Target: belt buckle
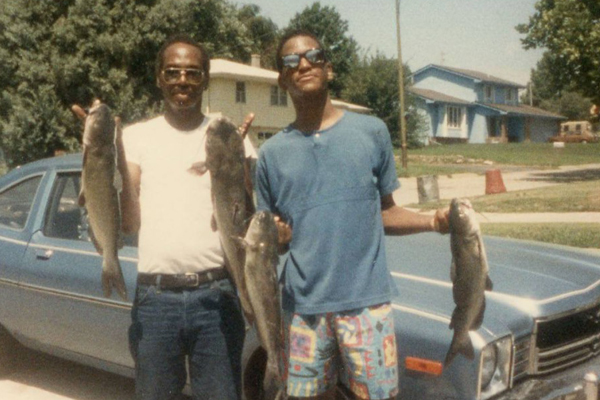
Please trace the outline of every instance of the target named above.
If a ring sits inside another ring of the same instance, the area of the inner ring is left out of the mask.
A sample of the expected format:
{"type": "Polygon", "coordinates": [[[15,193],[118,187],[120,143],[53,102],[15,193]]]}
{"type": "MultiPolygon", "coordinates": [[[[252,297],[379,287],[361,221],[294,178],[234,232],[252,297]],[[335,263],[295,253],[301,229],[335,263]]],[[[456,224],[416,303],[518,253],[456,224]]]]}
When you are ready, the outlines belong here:
{"type": "Polygon", "coordinates": [[[187,286],[194,287],[198,287],[200,284],[200,279],[198,274],[196,273],[185,273],[186,285],[187,286]]]}

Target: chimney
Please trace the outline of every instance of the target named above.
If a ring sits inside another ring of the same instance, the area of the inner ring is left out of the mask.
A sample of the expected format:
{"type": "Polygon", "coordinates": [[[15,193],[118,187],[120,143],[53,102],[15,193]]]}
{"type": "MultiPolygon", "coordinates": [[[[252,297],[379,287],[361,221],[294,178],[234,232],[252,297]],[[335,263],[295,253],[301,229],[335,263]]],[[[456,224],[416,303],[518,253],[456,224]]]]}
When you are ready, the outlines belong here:
{"type": "Polygon", "coordinates": [[[260,54],[253,54],[252,53],[251,58],[250,66],[254,67],[261,68],[261,58],[260,54]]]}

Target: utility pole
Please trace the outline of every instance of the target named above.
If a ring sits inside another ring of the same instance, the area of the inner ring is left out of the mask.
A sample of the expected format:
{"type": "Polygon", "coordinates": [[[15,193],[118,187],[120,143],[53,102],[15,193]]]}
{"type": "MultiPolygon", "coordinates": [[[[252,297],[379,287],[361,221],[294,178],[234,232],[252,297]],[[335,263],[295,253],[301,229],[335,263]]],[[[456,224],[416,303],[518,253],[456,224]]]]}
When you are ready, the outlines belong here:
{"type": "Polygon", "coordinates": [[[533,106],[533,92],[532,85],[533,87],[533,82],[530,81],[528,84],[528,89],[529,105],[532,106],[533,106]]]}
{"type": "Polygon", "coordinates": [[[400,0],[396,0],[396,14],[397,36],[398,58],[399,89],[399,98],[400,102],[399,111],[399,121],[401,137],[401,146],[402,152],[401,157],[402,163],[402,167],[406,169],[407,167],[407,145],[406,128],[404,96],[404,76],[401,52],[401,44],[400,21],[400,0]]]}

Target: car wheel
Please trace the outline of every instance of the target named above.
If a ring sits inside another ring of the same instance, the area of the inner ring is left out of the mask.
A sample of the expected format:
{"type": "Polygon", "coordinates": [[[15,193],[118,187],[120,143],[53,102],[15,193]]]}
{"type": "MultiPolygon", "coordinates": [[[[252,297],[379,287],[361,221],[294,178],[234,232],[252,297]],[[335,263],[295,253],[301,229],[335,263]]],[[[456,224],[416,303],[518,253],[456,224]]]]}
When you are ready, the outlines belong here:
{"type": "Polygon", "coordinates": [[[13,372],[16,367],[17,363],[18,348],[18,344],[14,338],[4,329],[0,326],[0,376],[5,376],[13,372]]]}

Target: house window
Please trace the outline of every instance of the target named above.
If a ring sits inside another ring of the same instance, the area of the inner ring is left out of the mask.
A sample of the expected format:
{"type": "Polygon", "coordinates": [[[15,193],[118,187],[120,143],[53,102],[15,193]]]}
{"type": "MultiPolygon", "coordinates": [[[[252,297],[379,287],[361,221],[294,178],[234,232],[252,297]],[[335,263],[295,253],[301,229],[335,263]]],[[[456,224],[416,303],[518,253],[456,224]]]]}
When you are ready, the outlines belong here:
{"type": "Polygon", "coordinates": [[[450,128],[456,129],[460,129],[462,125],[462,108],[454,106],[448,106],[447,109],[447,126],[450,128]]]}
{"type": "Polygon", "coordinates": [[[287,93],[282,89],[278,86],[275,85],[271,86],[271,105],[274,106],[282,106],[286,107],[287,105],[287,93]]]}
{"type": "Polygon", "coordinates": [[[515,93],[515,89],[511,88],[506,88],[506,102],[509,103],[514,103],[516,99],[515,93]]]}
{"type": "Polygon", "coordinates": [[[485,86],[484,87],[484,102],[493,102],[494,92],[493,87],[488,85],[487,85],[485,86]]]}
{"type": "Polygon", "coordinates": [[[245,82],[236,82],[236,103],[246,103],[246,89],[245,82]]]}

